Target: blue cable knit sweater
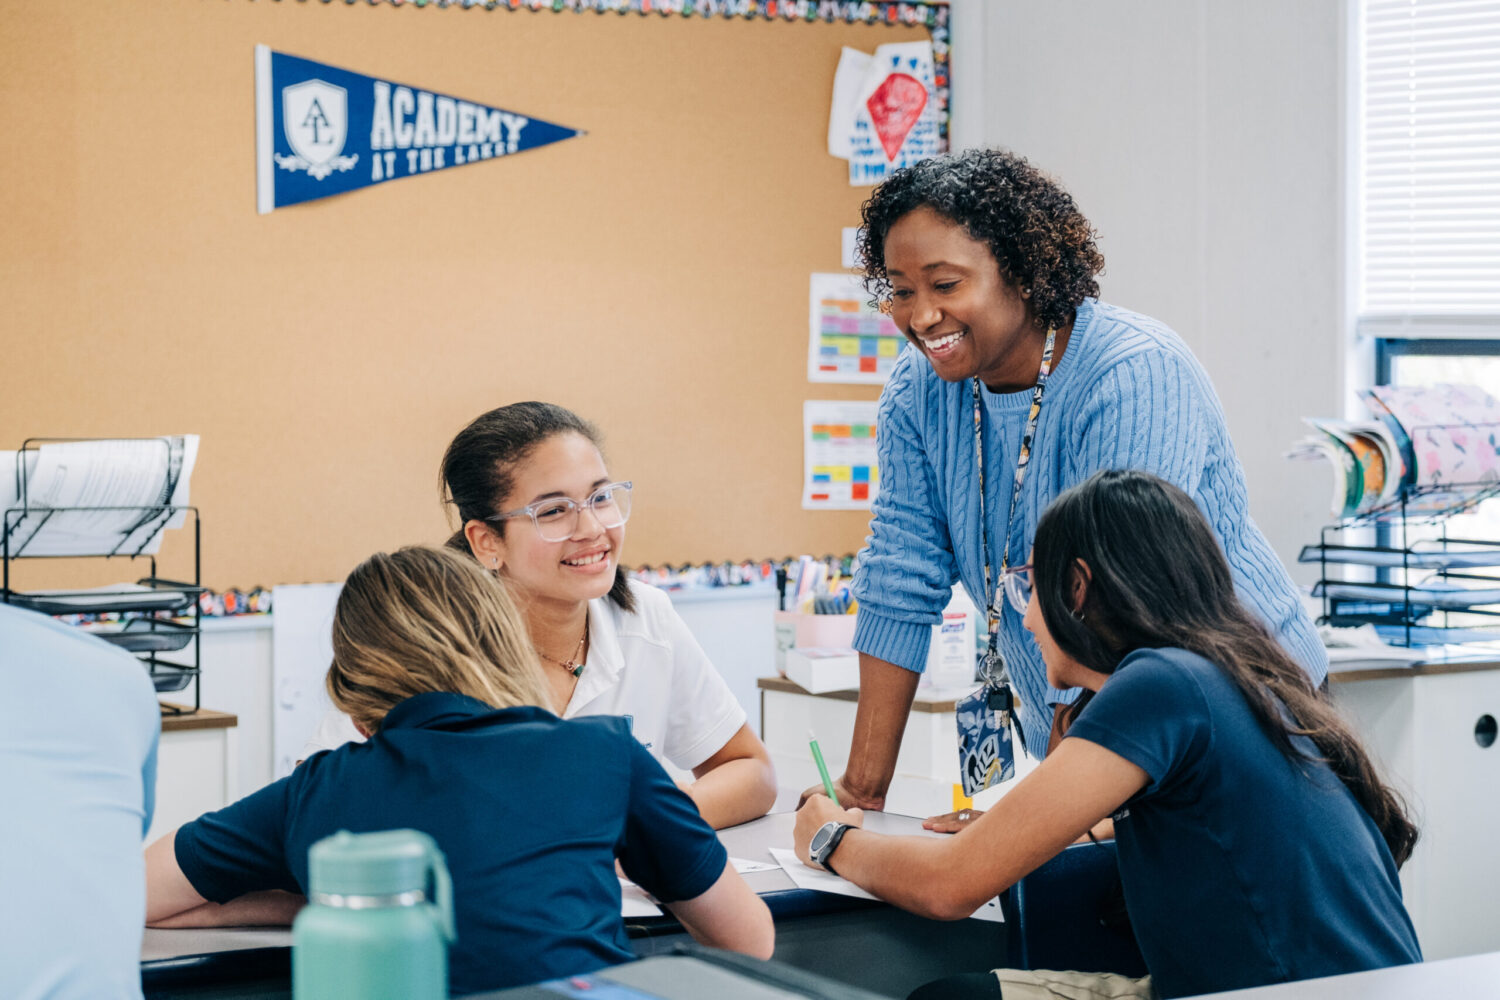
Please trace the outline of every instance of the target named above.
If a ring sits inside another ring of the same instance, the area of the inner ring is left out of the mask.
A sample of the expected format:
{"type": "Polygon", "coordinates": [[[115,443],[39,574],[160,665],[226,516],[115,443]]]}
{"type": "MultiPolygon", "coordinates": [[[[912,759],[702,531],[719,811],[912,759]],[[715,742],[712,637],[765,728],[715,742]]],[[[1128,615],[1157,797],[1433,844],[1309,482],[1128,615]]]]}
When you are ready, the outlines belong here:
{"type": "MultiPolygon", "coordinates": [[[[1240,598],[1259,613],[1317,684],[1327,673],[1326,653],[1285,569],[1250,516],[1244,472],[1232,446],[1219,402],[1206,374],[1177,334],[1153,319],[1088,299],[1080,306],[1066,350],[1048,381],[1028,470],[1011,529],[1011,564],[1028,562],[1038,517],[1056,495],[1102,469],[1135,467],[1179,485],[1195,499],[1224,546],[1240,598]]],[[[918,350],[905,350],[881,396],[878,418],[880,485],[854,591],[859,603],[855,648],[910,670],[924,670],[931,632],[958,578],[978,607],[985,606],[970,384],[943,382],[918,350]]],[[[992,571],[998,575],[1017,453],[1033,390],[999,394],[984,390],[984,444],[992,571]]],[[[1077,695],[1049,688],[1038,647],[1009,604],[1004,605],[999,644],[1020,702],[1017,712],[1029,750],[1041,756],[1051,728],[1051,705],[1070,701],[1077,695]]]]}

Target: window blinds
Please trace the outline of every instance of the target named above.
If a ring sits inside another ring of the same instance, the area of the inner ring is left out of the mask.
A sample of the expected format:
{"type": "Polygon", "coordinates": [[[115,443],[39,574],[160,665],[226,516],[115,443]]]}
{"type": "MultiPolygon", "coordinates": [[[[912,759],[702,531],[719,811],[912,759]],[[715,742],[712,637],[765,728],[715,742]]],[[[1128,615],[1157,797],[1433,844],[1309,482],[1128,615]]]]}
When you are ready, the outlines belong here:
{"type": "Polygon", "coordinates": [[[1452,335],[1458,333],[1500,337],[1500,0],[1362,0],[1361,109],[1358,138],[1360,177],[1360,324],[1362,331],[1384,336],[1452,335]]]}

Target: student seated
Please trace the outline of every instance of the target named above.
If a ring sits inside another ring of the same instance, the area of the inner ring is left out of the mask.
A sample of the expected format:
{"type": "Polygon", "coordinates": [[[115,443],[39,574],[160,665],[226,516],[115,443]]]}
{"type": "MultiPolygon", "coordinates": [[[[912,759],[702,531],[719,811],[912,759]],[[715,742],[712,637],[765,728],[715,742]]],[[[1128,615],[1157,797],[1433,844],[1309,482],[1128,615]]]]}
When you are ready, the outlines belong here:
{"type": "Polygon", "coordinates": [[[0,604],[0,859],[0,884],[5,892],[0,938],[0,997],[57,1000],[140,997],[141,917],[145,906],[141,843],[152,821],[160,713],[153,687],[141,662],[121,649],[40,614],[0,604]]]}
{"type": "Polygon", "coordinates": [[[450,987],[455,994],[493,989],[597,969],[634,958],[624,930],[616,865],[666,906],[701,943],[768,958],[775,935],[768,910],[736,873],[716,835],[619,717],[561,720],[545,707],[551,701],[520,618],[504,590],[471,559],[449,551],[416,547],[370,557],[349,575],[336,606],[328,693],[369,738],[305,760],[290,776],[161,838],[147,850],[147,920],[170,928],[290,921],[307,889],[309,847],[334,832],[411,828],[430,834],[443,852],[452,877],[457,939],[450,951],[450,987]]]}
{"type": "Polygon", "coordinates": [[[1180,997],[1419,962],[1422,955],[1396,879],[1418,836],[1398,797],[1382,783],[1354,734],[1296,663],[1236,596],[1230,569],[1206,520],[1186,492],[1144,472],[1107,470],[1060,495],[1039,521],[1030,565],[1016,569],[1005,581],[1012,607],[1035,638],[1054,688],[1084,687],[1059,746],[991,810],[948,839],[888,838],[859,830],[860,815],[815,795],[797,815],[796,848],[806,862],[816,834],[823,866],[904,908],[939,919],[961,918],[1112,816],[1125,901],[1150,976],[1143,979],[1011,970],[941,980],[912,997],[1180,997]],[[826,850],[841,823],[853,828],[826,850]]]}
{"type": "MultiPolygon", "coordinates": [[[[746,714],[663,592],[626,579],[619,562],[631,507],[631,484],[612,478],[601,453],[599,433],[592,425],[559,405],[522,401],[476,417],[451,443],[442,462],[442,484],[462,527],[448,543],[506,582],[525,619],[532,646],[541,660],[550,703],[563,718],[607,714],[627,717],[634,736],[658,759],[694,776],[684,788],[708,823],[718,829],[760,817],[772,807],[776,793],[774,771],[766,748],[748,724],[746,714]]],[[[348,718],[334,710],[326,714],[303,751],[303,758],[360,737],[348,718]]]]}

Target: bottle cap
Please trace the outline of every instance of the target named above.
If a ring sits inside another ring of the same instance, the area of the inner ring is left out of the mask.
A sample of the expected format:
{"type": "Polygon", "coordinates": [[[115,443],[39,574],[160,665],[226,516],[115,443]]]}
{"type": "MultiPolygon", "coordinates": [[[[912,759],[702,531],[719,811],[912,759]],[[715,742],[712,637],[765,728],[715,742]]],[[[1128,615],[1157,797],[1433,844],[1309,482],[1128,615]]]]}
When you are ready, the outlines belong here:
{"type": "Polygon", "coordinates": [[[309,851],[309,891],[320,894],[371,896],[392,896],[415,891],[429,892],[434,864],[443,867],[443,857],[432,838],[415,830],[401,829],[361,834],[341,831],[314,844],[309,851]]]}

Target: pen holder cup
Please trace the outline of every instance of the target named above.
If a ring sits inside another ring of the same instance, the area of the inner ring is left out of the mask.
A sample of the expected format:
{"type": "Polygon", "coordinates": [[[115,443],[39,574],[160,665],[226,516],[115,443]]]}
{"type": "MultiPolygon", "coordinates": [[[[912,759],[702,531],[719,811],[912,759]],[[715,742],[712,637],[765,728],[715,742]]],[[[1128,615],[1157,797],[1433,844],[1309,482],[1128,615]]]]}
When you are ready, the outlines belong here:
{"type": "Polygon", "coordinates": [[[844,648],[852,646],[857,615],[851,614],[830,614],[824,615],[777,611],[773,615],[776,648],[775,663],[778,675],[786,677],[786,651],[791,648],[821,647],[844,648]]]}

